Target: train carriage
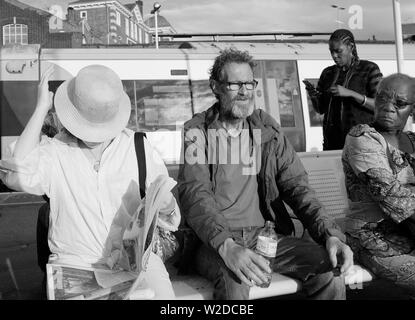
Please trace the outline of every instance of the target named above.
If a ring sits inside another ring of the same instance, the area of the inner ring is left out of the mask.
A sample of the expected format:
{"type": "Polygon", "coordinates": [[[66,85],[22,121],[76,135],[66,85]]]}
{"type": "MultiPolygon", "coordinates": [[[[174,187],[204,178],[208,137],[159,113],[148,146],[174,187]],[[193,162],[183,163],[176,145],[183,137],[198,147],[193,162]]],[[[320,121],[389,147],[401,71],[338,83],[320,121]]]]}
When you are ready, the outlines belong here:
{"type": "MultiPolygon", "coordinates": [[[[255,91],[256,107],[263,109],[272,115],[280,124],[296,151],[317,151],[322,149],[322,116],[314,111],[308,98],[302,80],[306,79],[316,83],[322,70],[332,64],[327,42],[192,42],[190,49],[147,49],[130,47],[112,48],[44,49],[35,44],[17,47],[2,47],[0,53],[1,132],[1,158],[7,157],[7,145],[20,134],[32,113],[36,103],[37,85],[40,76],[51,64],[56,67],[49,86],[53,92],[63,81],[75,75],[83,67],[90,64],[103,64],[110,67],[118,73],[131,100],[131,117],[128,125],[131,129],[145,131],[167,164],[176,163],[180,160],[180,131],[183,123],[195,114],[208,108],[214,101],[208,82],[208,71],[220,49],[231,46],[250,51],[256,62],[254,77],[259,83],[255,91]]],[[[366,42],[357,44],[358,52],[361,59],[368,59],[377,63],[385,76],[396,71],[395,48],[393,43],[366,42]]],[[[404,44],[405,65],[403,71],[415,77],[415,44],[404,44]]]]}

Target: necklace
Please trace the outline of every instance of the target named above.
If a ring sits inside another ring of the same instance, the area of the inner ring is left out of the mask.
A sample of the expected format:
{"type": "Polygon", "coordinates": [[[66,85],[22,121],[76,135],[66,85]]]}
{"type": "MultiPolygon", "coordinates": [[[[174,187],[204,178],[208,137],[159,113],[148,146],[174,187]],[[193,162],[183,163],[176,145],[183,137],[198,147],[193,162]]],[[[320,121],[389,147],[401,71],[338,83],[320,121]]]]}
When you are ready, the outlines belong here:
{"type": "Polygon", "coordinates": [[[89,147],[82,141],[83,146],[82,150],[89,160],[92,162],[94,171],[98,172],[100,167],[101,160],[103,152],[107,144],[106,143],[102,143],[94,147],[89,147]]]}

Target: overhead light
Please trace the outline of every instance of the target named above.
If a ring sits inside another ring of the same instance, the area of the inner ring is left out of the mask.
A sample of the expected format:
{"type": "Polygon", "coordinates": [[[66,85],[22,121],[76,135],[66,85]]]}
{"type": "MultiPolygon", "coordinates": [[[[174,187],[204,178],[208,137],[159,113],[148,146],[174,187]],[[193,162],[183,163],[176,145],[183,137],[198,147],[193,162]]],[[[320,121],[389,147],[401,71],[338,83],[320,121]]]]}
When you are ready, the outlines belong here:
{"type": "Polygon", "coordinates": [[[153,14],[158,11],[161,7],[161,4],[157,2],[156,1],[153,5],[153,11],[152,9],[151,14],[153,14]]]}

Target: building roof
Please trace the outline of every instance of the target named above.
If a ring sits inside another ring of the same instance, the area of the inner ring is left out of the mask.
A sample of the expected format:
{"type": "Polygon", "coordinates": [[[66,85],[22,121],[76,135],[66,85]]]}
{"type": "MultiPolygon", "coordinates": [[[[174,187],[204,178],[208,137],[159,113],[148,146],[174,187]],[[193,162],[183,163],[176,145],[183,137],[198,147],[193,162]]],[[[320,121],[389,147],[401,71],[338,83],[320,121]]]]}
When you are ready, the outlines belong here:
{"type": "Polygon", "coordinates": [[[47,16],[51,15],[50,13],[41,9],[37,8],[31,6],[21,2],[17,0],[3,0],[6,2],[23,10],[28,10],[33,11],[40,15],[47,16]]]}
{"type": "MultiPolygon", "coordinates": [[[[160,15],[158,15],[158,26],[159,28],[164,27],[170,27],[174,29],[171,25],[167,20],[167,19],[160,15]]],[[[145,19],[145,24],[151,28],[155,28],[155,19],[153,14],[145,19]]]]}
{"type": "Polygon", "coordinates": [[[410,34],[415,35],[415,23],[410,23],[408,24],[402,24],[402,33],[405,34],[410,34]]]}
{"type": "Polygon", "coordinates": [[[136,5],[136,3],[130,3],[128,4],[124,4],[124,5],[128,10],[132,11],[136,5]]]}

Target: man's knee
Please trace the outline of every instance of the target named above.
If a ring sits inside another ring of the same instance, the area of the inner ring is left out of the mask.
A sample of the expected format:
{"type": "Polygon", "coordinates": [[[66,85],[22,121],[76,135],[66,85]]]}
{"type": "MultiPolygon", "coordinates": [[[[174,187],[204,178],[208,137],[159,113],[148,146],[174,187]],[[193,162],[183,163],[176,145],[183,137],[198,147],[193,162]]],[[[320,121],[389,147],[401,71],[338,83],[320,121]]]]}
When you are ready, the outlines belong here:
{"type": "Polygon", "coordinates": [[[331,271],[333,268],[326,249],[314,242],[308,241],[301,239],[289,237],[284,237],[279,246],[279,253],[274,266],[274,271],[305,281],[309,276],[323,273],[331,271]]]}
{"type": "Polygon", "coordinates": [[[218,253],[204,245],[202,245],[199,249],[196,256],[196,268],[199,274],[203,276],[213,283],[214,289],[213,298],[217,300],[246,300],[249,296],[249,287],[242,283],[238,277],[227,267],[218,253]]]}
{"type": "Polygon", "coordinates": [[[244,284],[227,268],[222,268],[217,271],[216,276],[213,281],[214,287],[213,298],[216,300],[247,300],[249,297],[249,287],[244,284]]]}
{"type": "Polygon", "coordinates": [[[344,300],[346,296],[346,289],[344,280],[344,276],[335,276],[333,272],[329,270],[329,272],[320,273],[312,276],[304,282],[304,289],[308,297],[313,299],[324,300],[344,300]]]}

